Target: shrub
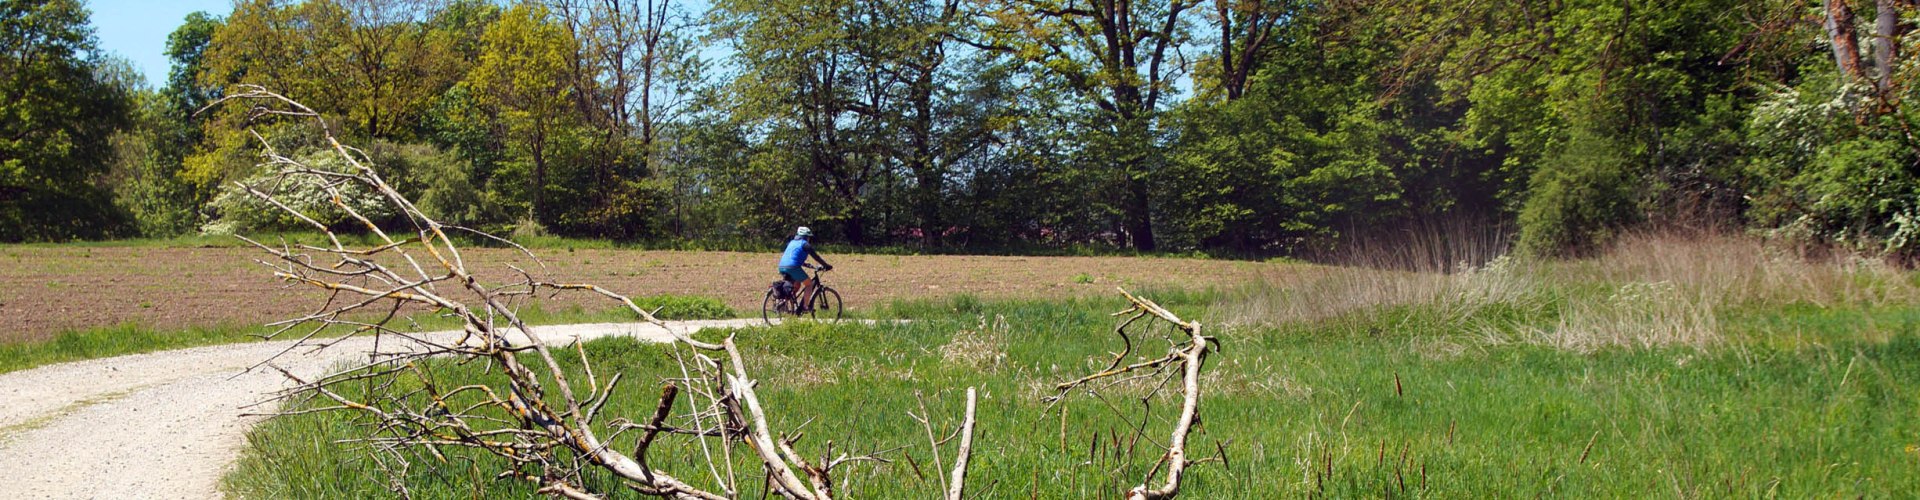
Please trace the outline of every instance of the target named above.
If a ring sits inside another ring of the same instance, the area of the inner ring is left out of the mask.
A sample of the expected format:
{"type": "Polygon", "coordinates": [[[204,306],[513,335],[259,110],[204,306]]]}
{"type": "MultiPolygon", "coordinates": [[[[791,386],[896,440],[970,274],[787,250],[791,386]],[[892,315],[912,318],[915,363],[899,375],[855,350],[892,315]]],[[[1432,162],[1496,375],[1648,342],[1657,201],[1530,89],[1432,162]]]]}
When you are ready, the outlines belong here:
{"type": "Polygon", "coordinates": [[[737,317],[737,313],[718,298],[698,296],[657,295],[653,296],[634,298],[634,302],[642,308],[651,311],[659,318],[665,320],[724,319],[737,317]]]}
{"type": "MultiPolygon", "coordinates": [[[[210,234],[231,232],[306,230],[312,226],[282,209],[260,200],[239,187],[231,186],[222,190],[211,204],[219,215],[202,230],[210,234]]],[[[316,176],[283,176],[279,171],[263,171],[247,177],[240,183],[271,194],[291,208],[314,217],[317,222],[332,227],[354,227],[359,224],[347,212],[337,207],[316,176]]],[[[380,195],[362,184],[344,183],[337,186],[344,203],[359,214],[377,223],[393,218],[396,214],[380,195]]],[[[342,171],[351,168],[346,161],[330,151],[318,150],[298,157],[298,161],[310,168],[319,170],[342,171]]]]}
{"type": "Polygon", "coordinates": [[[1587,254],[1610,242],[1619,229],[1640,219],[1638,208],[1644,191],[1642,184],[1630,171],[1628,159],[1609,141],[1590,132],[1575,133],[1569,145],[1552,163],[1537,170],[1532,181],[1532,188],[1520,214],[1520,249],[1527,254],[1558,256],[1587,254]]]}
{"type": "Polygon", "coordinates": [[[1747,171],[1762,188],[1753,197],[1751,214],[1757,225],[1770,229],[1771,235],[1814,244],[1835,244],[1856,251],[1872,251],[1905,256],[1920,254],[1920,225],[1914,222],[1920,213],[1920,181],[1912,169],[1920,155],[1904,142],[1899,115],[1860,120],[1862,88],[1834,89],[1781,89],[1753,110],[1749,146],[1757,152],[1747,161],[1747,171]]]}

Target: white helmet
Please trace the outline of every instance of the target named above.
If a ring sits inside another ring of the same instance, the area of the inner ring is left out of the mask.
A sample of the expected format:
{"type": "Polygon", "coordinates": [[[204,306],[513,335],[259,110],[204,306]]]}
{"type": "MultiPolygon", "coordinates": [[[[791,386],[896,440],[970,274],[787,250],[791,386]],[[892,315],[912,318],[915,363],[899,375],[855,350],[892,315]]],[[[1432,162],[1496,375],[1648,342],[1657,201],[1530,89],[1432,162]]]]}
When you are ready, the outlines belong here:
{"type": "Polygon", "coordinates": [[[803,237],[807,237],[811,236],[812,232],[809,227],[801,226],[796,229],[796,236],[803,237]]]}

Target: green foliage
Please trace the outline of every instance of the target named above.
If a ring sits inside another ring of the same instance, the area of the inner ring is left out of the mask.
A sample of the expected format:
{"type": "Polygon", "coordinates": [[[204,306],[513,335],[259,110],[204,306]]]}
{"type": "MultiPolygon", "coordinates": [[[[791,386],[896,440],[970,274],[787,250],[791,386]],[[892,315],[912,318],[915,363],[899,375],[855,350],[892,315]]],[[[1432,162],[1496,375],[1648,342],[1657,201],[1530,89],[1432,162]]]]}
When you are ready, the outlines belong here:
{"type": "Polygon", "coordinates": [[[1910,119],[1896,113],[1865,122],[1857,121],[1863,90],[1811,83],[1804,88],[1781,88],[1753,110],[1751,142],[1756,153],[1747,160],[1748,171],[1760,187],[1752,208],[1757,222],[1783,236],[1807,242],[1836,242],[1861,250],[1886,252],[1907,257],[1920,254],[1920,240],[1916,240],[1915,215],[1920,213],[1920,180],[1912,166],[1920,161],[1920,152],[1901,131],[1910,119]]]}
{"type": "Polygon", "coordinates": [[[1614,234],[1639,216],[1643,192],[1637,185],[1639,177],[1630,171],[1626,159],[1618,155],[1612,145],[1587,133],[1575,135],[1567,149],[1550,164],[1537,169],[1528,198],[1519,218],[1521,232],[1520,247],[1525,252],[1537,255],[1571,255],[1589,252],[1610,241],[1614,234]]]}
{"type": "Polygon", "coordinates": [[[1302,68],[1273,68],[1257,77],[1246,97],[1215,106],[1192,108],[1182,121],[1182,140],[1169,169],[1163,173],[1165,193],[1160,198],[1168,213],[1169,241],[1183,247],[1230,247],[1248,251],[1275,245],[1287,250],[1302,250],[1302,243],[1327,240],[1345,228],[1388,220],[1400,205],[1406,172],[1387,163],[1392,153],[1383,141],[1393,134],[1391,122],[1362,86],[1302,85],[1301,79],[1317,78],[1333,68],[1304,63],[1302,68]]]}
{"type": "Polygon", "coordinates": [[[477,105],[490,108],[504,129],[503,137],[519,160],[510,162],[496,175],[521,182],[519,199],[528,200],[531,215],[538,220],[551,221],[552,212],[545,205],[552,188],[549,164],[567,146],[569,122],[579,118],[565,113],[574,86],[565,76],[577,43],[568,32],[550,20],[546,9],[536,4],[520,3],[507,10],[482,35],[482,56],[465,77],[477,105]]]}
{"type": "Polygon", "coordinates": [[[39,241],[105,237],[123,234],[122,216],[113,205],[108,191],[93,182],[108,169],[113,154],[112,135],[128,123],[129,90],[118,86],[104,70],[104,61],[96,54],[93,30],[87,26],[89,13],[78,0],[0,1],[0,95],[7,96],[0,100],[0,242],[39,241]]]}
{"type": "Polygon", "coordinates": [[[468,163],[462,162],[458,155],[426,144],[402,144],[376,140],[365,152],[370,162],[380,174],[430,216],[447,223],[472,227],[484,227],[489,223],[505,219],[501,203],[474,179],[468,163]]]}
{"type": "MultiPolygon", "coordinates": [[[[322,0],[286,3],[267,0],[241,0],[199,56],[201,85],[215,89],[238,83],[262,85],[298,99],[312,107],[333,112],[355,137],[409,138],[423,111],[444,88],[459,79],[471,63],[453,53],[454,38],[435,30],[425,22],[436,11],[411,1],[383,0],[347,3],[322,0]]],[[[233,116],[245,110],[226,110],[233,116]]]]}
{"type": "Polygon", "coordinates": [[[135,93],[136,108],[133,112],[133,124],[113,136],[114,160],[107,179],[113,190],[115,204],[130,217],[139,234],[149,236],[173,236],[189,233],[199,226],[198,204],[192,185],[177,177],[179,161],[188,144],[180,140],[188,126],[173,119],[179,115],[166,94],[142,90],[135,93]]]}
{"type": "MultiPolygon", "coordinates": [[[[188,15],[180,26],[168,35],[166,54],[172,62],[166,87],[162,91],[173,113],[171,119],[185,121],[195,112],[217,99],[223,89],[203,85],[200,81],[200,75],[204,69],[205,53],[217,33],[225,25],[222,20],[205,12],[195,12],[188,15]]],[[[194,130],[184,124],[175,124],[185,130],[194,130]]]]}
{"type": "Polygon", "coordinates": [[[671,320],[724,319],[738,317],[737,313],[718,298],[698,296],[656,295],[636,298],[633,299],[636,305],[652,313],[660,319],[671,320]]]}

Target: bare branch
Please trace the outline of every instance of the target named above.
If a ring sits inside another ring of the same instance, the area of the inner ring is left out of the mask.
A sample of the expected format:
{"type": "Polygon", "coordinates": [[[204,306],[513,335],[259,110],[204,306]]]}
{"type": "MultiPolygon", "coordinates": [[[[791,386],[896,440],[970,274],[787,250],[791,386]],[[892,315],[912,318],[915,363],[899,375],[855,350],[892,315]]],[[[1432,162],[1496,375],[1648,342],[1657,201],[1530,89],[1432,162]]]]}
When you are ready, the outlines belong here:
{"type": "Polygon", "coordinates": [[[947,500],[959,500],[963,498],[965,478],[972,449],[975,419],[976,401],[976,389],[970,386],[967,391],[967,402],[963,422],[960,433],[960,443],[946,496],[947,500]]]}

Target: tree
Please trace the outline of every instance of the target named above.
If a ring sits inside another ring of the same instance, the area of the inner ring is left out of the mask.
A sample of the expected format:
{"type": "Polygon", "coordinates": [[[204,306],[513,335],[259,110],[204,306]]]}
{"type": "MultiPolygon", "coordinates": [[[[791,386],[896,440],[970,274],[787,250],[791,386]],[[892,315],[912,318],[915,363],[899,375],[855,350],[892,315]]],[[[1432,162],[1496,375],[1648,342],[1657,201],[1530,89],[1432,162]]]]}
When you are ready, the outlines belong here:
{"type": "Polygon", "coordinates": [[[687,31],[691,22],[668,0],[563,0],[552,3],[556,17],[579,44],[569,74],[579,91],[573,95],[577,113],[599,133],[590,151],[594,183],[605,188],[591,191],[595,208],[585,217],[598,234],[628,239],[650,231],[663,184],[656,172],[661,151],[661,130],[679,117],[695,76],[688,72],[700,66],[687,31]]]}
{"type": "Polygon", "coordinates": [[[203,68],[205,50],[224,22],[204,12],[193,12],[168,37],[166,54],[172,62],[166,86],[156,91],[141,89],[135,91],[131,125],[115,136],[116,153],[110,177],[116,204],[128,213],[142,235],[153,237],[173,236],[196,230],[199,223],[199,208],[210,200],[210,193],[197,192],[193,185],[180,177],[182,164],[204,138],[199,111],[221,96],[222,89],[203,85],[198,78],[203,68]]]}
{"type": "Polygon", "coordinates": [[[422,113],[443,90],[462,77],[467,64],[451,55],[448,40],[434,36],[424,22],[432,13],[430,0],[319,0],[306,3],[313,13],[310,22],[319,36],[315,42],[335,45],[335,50],[316,51],[326,57],[306,64],[315,67],[345,70],[327,81],[347,88],[348,116],[366,136],[378,138],[410,138],[422,113]]]}
{"type": "Polygon", "coordinates": [[[226,24],[218,30],[204,54],[203,86],[218,88],[241,83],[267,85],[307,97],[317,109],[342,115],[352,134],[363,137],[404,139],[413,137],[418,119],[435,98],[466,72],[468,65],[451,52],[451,41],[432,32],[425,22],[433,12],[428,0],[312,0],[286,5],[270,0],[249,0],[238,3],[226,24]]]}
{"type": "Polygon", "coordinates": [[[204,84],[198,76],[205,70],[206,52],[216,33],[225,25],[224,21],[205,12],[192,12],[184,19],[183,23],[168,36],[166,54],[171,63],[166,87],[162,91],[181,118],[187,118],[219,97],[223,89],[204,84]]]}
{"type": "Polygon", "coordinates": [[[729,0],[716,3],[719,32],[733,43],[744,74],[732,83],[738,104],[729,111],[770,148],[756,163],[767,168],[795,168],[800,181],[818,186],[819,195],[799,197],[800,210],[786,212],[789,216],[837,218],[840,235],[853,244],[868,244],[870,218],[867,201],[869,187],[888,175],[893,157],[889,146],[886,113],[897,106],[894,90],[899,76],[882,69],[887,59],[875,56],[874,40],[859,37],[859,20],[878,15],[857,0],[729,0]]]}
{"type": "Polygon", "coordinates": [[[1063,78],[1068,86],[1106,115],[1111,124],[1099,132],[1108,136],[1100,141],[1110,147],[1096,151],[1117,167],[1112,177],[1119,186],[1120,212],[1133,247],[1145,251],[1156,250],[1149,185],[1160,157],[1157,151],[1159,108],[1174,90],[1174,83],[1186,70],[1171,53],[1189,40],[1183,15],[1198,4],[1185,0],[1022,0],[1003,4],[982,2],[980,14],[989,20],[978,46],[1019,56],[1041,70],[1063,78]]]}
{"type": "Polygon", "coordinates": [[[139,234],[152,237],[168,237],[186,233],[197,228],[200,203],[191,185],[182,181],[178,176],[181,159],[193,144],[184,140],[198,129],[180,116],[176,96],[143,87],[144,78],[129,65],[125,71],[132,84],[127,86],[133,102],[130,124],[115,134],[110,141],[114,149],[111,166],[101,184],[110,187],[115,205],[126,214],[139,234]]]}
{"type": "Polygon", "coordinates": [[[961,21],[960,0],[882,2],[871,11],[864,31],[873,32],[889,42],[872,56],[889,60],[886,71],[899,74],[903,107],[888,117],[901,125],[892,128],[905,131],[906,145],[896,155],[913,184],[910,202],[923,243],[937,244],[947,227],[944,198],[948,177],[958,161],[978,147],[985,132],[982,120],[965,121],[966,116],[944,105],[943,93],[961,91],[951,84],[964,81],[941,74],[949,60],[949,45],[953,43],[961,21]]]}
{"type": "Polygon", "coordinates": [[[647,150],[657,138],[661,120],[675,113],[684,69],[693,64],[690,39],[679,32],[689,23],[670,0],[558,0],[552,4],[555,13],[579,44],[571,74],[580,88],[603,87],[604,91],[577,93],[576,99],[583,115],[615,138],[636,137],[647,150]]]}
{"type": "Polygon", "coordinates": [[[1866,77],[1861,61],[1855,30],[1855,17],[1849,0],[1822,0],[1822,9],[1825,28],[1841,78],[1847,82],[1862,80],[1866,77]]]}
{"type": "Polygon", "coordinates": [[[1284,23],[1297,21],[1306,9],[1295,0],[1215,0],[1211,20],[1219,30],[1213,66],[1215,84],[1227,100],[1236,100],[1244,95],[1252,75],[1261,65],[1263,56],[1278,27],[1284,23]]]}
{"type": "Polygon", "coordinates": [[[552,22],[547,9],[537,4],[522,2],[508,9],[486,30],[480,59],[466,77],[480,104],[498,109],[503,132],[526,156],[531,165],[528,198],[531,203],[531,215],[537,220],[551,215],[545,200],[550,162],[557,137],[574,116],[568,112],[577,89],[566,76],[576,50],[576,42],[563,27],[552,22]]]}
{"type": "Polygon", "coordinates": [[[104,237],[119,233],[121,226],[106,192],[93,182],[107,170],[114,148],[109,145],[114,132],[128,123],[128,99],[125,91],[103,77],[87,10],[76,0],[18,1],[0,1],[0,241],[49,240],[104,237]]]}

